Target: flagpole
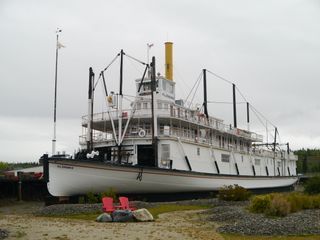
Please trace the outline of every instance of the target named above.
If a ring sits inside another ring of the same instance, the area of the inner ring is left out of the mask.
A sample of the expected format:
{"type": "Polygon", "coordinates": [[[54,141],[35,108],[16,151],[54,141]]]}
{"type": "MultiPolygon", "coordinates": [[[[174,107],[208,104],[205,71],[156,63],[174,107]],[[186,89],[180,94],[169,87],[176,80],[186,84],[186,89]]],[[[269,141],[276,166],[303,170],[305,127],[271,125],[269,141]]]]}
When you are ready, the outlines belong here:
{"type": "MultiPolygon", "coordinates": [[[[150,49],[153,45],[153,43],[149,44],[148,42],[147,45],[147,64],[149,64],[149,53],[150,49]]],[[[148,78],[152,77],[151,76],[151,73],[149,69],[148,71],[148,78]]]]}
{"type": "Polygon", "coordinates": [[[58,46],[59,34],[62,30],[61,29],[57,29],[56,34],[56,53],[55,70],[55,84],[54,101],[54,127],[53,131],[52,148],[52,155],[55,155],[56,153],[56,114],[57,96],[57,82],[58,64],[58,46]]]}

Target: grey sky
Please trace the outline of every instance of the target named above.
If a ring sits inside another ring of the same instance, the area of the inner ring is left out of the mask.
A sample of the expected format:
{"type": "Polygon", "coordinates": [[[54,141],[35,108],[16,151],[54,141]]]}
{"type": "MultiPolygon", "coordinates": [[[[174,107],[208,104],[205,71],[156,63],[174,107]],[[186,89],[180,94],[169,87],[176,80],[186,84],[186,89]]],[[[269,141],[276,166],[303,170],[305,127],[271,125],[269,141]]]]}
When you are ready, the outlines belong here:
{"type": "MultiPolygon", "coordinates": [[[[320,1],[305,0],[225,1],[210,0],[190,1],[128,1],[61,1],[35,1],[1,0],[0,5],[0,41],[1,45],[0,62],[0,161],[36,161],[42,153],[51,151],[55,47],[55,30],[58,26],[63,29],[60,40],[67,47],[60,50],[59,61],[58,138],[58,150],[72,151],[77,147],[78,137],[81,133],[80,119],[86,112],[88,69],[91,65],[96,73],[104,68],[122,47],[130,55],[146,61],[146,43],[155,43],[149,54],[157,57],[157,71],[163,74],[164,42],[169,40],[174,42],[174,77],[177,84],[177,95],[184,99],[199,75],[202,68],[206,68],[234,82],[249,101],[273,123],[278,127],[283,142],[289,141],[293,148],[310,147],[320,147],[320,130],[318,123],[320,116],[320,103],[318,99],[320,71],[320,1]]],[[[209,101],[231,101],[231,86],[209,76],[209,101]]],[[[125,90],[126,94],[133,94],[133,80],[142,74],[142,69],[131,61],[126,60],[125,90]]],[[[231,105],[210,104],[209,114],[225,119],[226,123],[232,123],[231,105]]],[[[117,70],[113,69],[108,79],[108,85],[117,91],[117,70]]],[[[239,125],[245,127],[244,107],[239,105],[239,125]]],[[[257,131],[263,131],[262,125],[257,125],[257,131]]],[[[197,100],[201,102],[201,89],[197,100]]],[[[243,101],[238,94],[238,101],[243,101]]]]}

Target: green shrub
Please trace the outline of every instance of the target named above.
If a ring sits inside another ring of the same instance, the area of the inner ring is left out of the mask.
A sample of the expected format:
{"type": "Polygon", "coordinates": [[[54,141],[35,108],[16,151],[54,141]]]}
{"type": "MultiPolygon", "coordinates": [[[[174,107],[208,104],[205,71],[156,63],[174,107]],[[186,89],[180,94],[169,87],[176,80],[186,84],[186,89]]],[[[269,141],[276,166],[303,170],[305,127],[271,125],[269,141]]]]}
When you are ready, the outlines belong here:
{"type": "Polygon", "coordinates": [[[291,208],[291,212],[295,212],[299,211],[303,209],[313,209],[314,207],[314,196],[307,195],[300,193],[293,193],[286,195],[287,200],[290,204],[291,208]]]}
{"type": "Polygon", "coordinates": [[[219,189],[219,192],[218,197],[220,200],[231,201],[243,201],[248,200],[251,195],[251,192],[244,188],[236,184],[234,185],[225,186],[219,189]]]}
{"type": "Polygon", "coordinates": [[[84,196],[80,196],[78,199],[78,203],[80,204],[84,204],[85,202],[85,197],[84,196]]]}
{"type": "Polygon", "coordinates": [[[315,176],[317,177],[313,177],[309,179],[306,183],[304,187],[305,189],[304,188],[305,193],[310,194],[316,194],[320,193],[320,176],[315,176]]]}
{"type": "Polygon", "coordinates": [[[305,209],[320,209],[320,194],[316,195],[308,195],[301,193],[291,193],[287,194],[273,193],[272,194],[256,196],[252,198],[249,207],[249,211],[256,213],[264,213],[271,216],[285,216],[289,213],[296,212],[305,209]]]}
{"type": "Polygon", "coordinates": [[[277,216],[282,217],[287,216],[290,212],[290,204],[287,200],[285,196],[278,194],[276,196],[275,194],[273,198],[271,201],[270,207],[265,210],[266,215],[273,216],[277,216]]]}
{"type": "Polygon", "coordinates": [[[117,194],[115,190],[116,189],[110,188],[108,188],[110,189],[105,192],[101,193],[101,199],[104,197],[109,197],[113,198],[114,201],[117,201],[117,194]]]}
{"type": "Polygon", "coordinates": [[[91,204],[98,203],[102,200],[101,199],[100,200],[98,195],[93,193],[94,192],[90,192],[86,194],[87,202],[91,204]]]}
{"type": "Polygon", "coordinates": [[[313,208],[318,209],[320,209],[320,194],[314,196],[312,196],[313,208]]]}
{"type": "Polygon", "coordinates": [[[249,210],[255,213],[263,213],[267,210],[266,209],[270,208],[271,202],[271,196],[269,195],[259,195],[261,196],[257,196],[253,197],[249,206],[249,210]]]}

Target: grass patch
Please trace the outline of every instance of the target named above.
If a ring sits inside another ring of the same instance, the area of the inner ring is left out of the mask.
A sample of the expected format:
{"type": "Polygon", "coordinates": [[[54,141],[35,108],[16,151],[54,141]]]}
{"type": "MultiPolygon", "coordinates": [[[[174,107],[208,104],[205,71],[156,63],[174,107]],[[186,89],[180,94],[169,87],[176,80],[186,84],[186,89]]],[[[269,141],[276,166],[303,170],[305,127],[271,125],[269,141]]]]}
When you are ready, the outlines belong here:
{"type": "Polygon", "coordinates": [[[280,240],[317,240],[319,239],[319,235],[312,235],[294,236],[248,236],[229,234],[221,234],[225,240],[269,240],[273,239],[280,240]]]}
{"type": "Polygon", "coordinates": [[[17,233],[13,236],[16,238],[24,238],[27,234],[26,233],[22,231],[17,231],[19,232],[15,232],[17,233]]]}
{"type": "Polygon", "coordinates": [[[157,207],[148,208],[148,210],[153,216],[156,220],[160,214],[165,213],[176,211],[196,210],[207,209],[212,208],[212,206],[202,205],[185,205],[167,204],[162,204],[164,205],[155,206],[157,207]]]}

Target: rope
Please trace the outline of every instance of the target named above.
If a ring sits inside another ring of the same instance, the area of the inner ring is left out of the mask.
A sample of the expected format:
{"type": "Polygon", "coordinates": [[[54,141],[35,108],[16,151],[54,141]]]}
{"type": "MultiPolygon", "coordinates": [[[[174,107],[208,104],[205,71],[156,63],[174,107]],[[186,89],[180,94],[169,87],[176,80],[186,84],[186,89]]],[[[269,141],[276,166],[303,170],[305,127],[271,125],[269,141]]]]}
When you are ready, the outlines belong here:
{"type": "Polygon", "coordinates": [[[202,76],[202,72],[201,72],[198,78],[197,79],[197,80],[194,84],[189,93],[186,99],[185,100],[186,103],[188,99],[194,88],[198,82],[201,78],[202,76]]]}
{"type": "Polygon", "coordinates": [[[213,72],[211,72],[211,71],[206,69],[207,72],[210,73],[216,77],[230,84],[234,84],[234,83],[228,80],[213,72]]]}
{"type": "Polygon", "coordinates": [[[129,55],[125,53],[124,55],[127,56],[127,57],[132,59],[143,65],[147,65],[147,63],[142,62],[144,61],[139,60],[136,58],[129,55]]]}
{"type": "Polygon", "coordinates": [[[270,124],[275,128],[277,127],[270,121],[261,113],[251,104],[250,103],[250,107],[253,109],[261,116],[270,124]]]}
{"type": "MultiPolygon", "coordinates": [[[[189,105],[189,109],[190,108],[195,96],[195,94],[196,94],[200,84],[200,80],[199,78],[198,83],[194,92],[193,96],[189,105]]],[[[201,74],[201,78],[202,80],[202,76],[201,74]]]]}
{"type": "Polygon", "coordinates": [[[102,75],[102,73],[100,73],[96,83],[95,84],[93,90],[94,91],[102,75]]]}
{"type": "Polygon", "coordinates": [[[249,102],[247,100],[238,87],[236,85],[236,89],[243,99],[247,102],[249,102]]]}
{"type": "Polygon", "coordinates": [[[120,55],[120,53],[118,53],[115,57],[107,66],[108,67],[104,67],[106,68],[101,72],[105,72],[116,60],[120,55]]]}
{"type": "MultiPolygon", "coordinates": [[[[224,104],[233,104],[233,102],[229,102],[217,101],[207,101],[207,103],[211,103],[224,104]]],[[[245,104],[248,102],[236,102],[236,104],[245,104]]]]}

